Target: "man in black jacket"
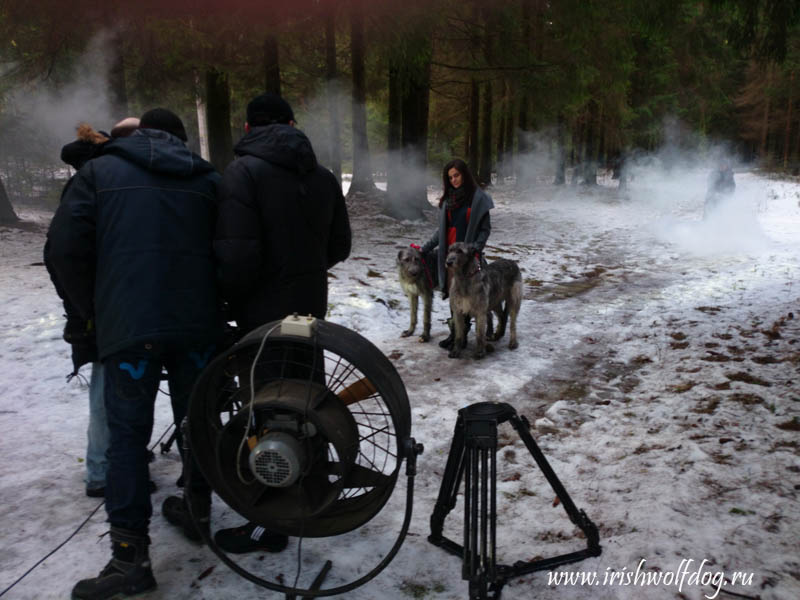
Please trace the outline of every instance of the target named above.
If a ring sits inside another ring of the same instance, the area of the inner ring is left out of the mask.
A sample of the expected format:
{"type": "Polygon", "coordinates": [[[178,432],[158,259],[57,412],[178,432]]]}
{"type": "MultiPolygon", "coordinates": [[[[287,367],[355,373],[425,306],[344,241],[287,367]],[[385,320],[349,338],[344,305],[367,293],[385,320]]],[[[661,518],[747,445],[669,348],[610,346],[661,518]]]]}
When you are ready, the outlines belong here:
{"type": "MultiPolygon", "coordinates": [[[[351,231],[346,207],[340,185],[331,172],[319,166],[308,138],[296,128],[292,109],[286,101],[274,94],[263,94],[248,103],[244,136],[235,147],[237,159],[225,169],[214,247],[223,294],[230,304],[232,315],[243,334],[262,324],[296,313],[324,319],[327,311],[327,270],[350,255],[351,231]]],[[[238,553],[259,550],[280,551],[286,546],[286,537],[268,532],[252,523],[241,527],[218,531],[214,539],[225,551],[238,553]]]]}
{"type": "MultiPolygon", "coordinates": [[[[179,424],[186,412],[192,385],[214,351],[222,330],[212,248],[219,176],[210,164],[189,151],[185,146],[186,134],[181,120],[166,109],[154,109],[142,115],[139,129],[132,136],[109,141],[101,154],[80,169],[63,198],[48,231],[50,263],[67,297],[85,321],[94,321],[98,351],[105,373],[104,396],[110,435],[105,499],[111,533],[113,557],[98,577],[79,581],[71,597],[95,600],[140,593],[156,587],[148,554],[151,508],[148,485],[148,445],[153,425],[153,409],[162,369],[166,367],[175,423],[179,424]]],[[[207,484],[197,477],[196,486],[211,500],[207,484]]]]}
{"type": "Polygon", "coordinates": [[[309,140],[294,124],[293,110],[281,97],[266,93],[251,101],[247,108],[246,134],[235,147],[236,160],[227,167],[223,176],[222,193],[214,249],[218,262],[223,294],[231,305],[232,314],[243,333],[265,323],[295,313],[323,318],[327,311],[327,270],[350,255],[351,233],[346,207],[340,186],[333,174],[319,165],[309,140]]]}

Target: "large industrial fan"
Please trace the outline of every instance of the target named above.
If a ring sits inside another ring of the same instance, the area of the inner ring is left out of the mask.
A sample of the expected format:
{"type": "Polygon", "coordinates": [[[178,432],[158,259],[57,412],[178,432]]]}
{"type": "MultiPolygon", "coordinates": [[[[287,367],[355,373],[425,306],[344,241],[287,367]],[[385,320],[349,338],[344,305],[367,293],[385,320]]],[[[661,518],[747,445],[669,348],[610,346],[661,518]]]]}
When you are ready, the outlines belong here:
{"type": "Polygon", "coordinates": [[[347,328],[331,323],[297,315],[257,328],[217,358],[203,372],[194,389],[186,421],[187,450],[214,491],[241,516],[269,530],[297,537],[325,537],[347,533],[365,524],[379,512],[391,496],[405,458],[408,481],[405,518],[393,547],[370,572],[351,583],[334,588],[318,589],[319,582],[307,589],[296,589],[262,579],[233,562],[210,538],[207,544],[229,566],[245,578],[277,592],[308,597],[342,594],[370,580],[391,561],[405,538],[411,516],[416,457],[423,449],[411,437],[410,407],[404,385],[390,361],[369,341],[347,328]]]}

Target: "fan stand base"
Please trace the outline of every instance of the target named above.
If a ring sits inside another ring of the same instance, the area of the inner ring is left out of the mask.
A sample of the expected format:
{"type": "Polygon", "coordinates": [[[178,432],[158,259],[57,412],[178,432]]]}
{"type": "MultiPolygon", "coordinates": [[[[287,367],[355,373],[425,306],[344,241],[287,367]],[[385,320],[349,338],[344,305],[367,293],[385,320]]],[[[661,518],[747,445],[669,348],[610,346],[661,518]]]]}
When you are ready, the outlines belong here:
{"type": "MultiPolygon", "coordinates": [[[[326,560],[322,568],[312,583],[308,590],[309,591],[316,591],[320,590],[322,584],[332,566],[332,561],[326,560]]],[[[287,593],[285,596],[285,600],[297,600],[297,595],[295,594],[287,593]]],[[[302,596],[301,599],[312,598],[312,596],[302,596]]]]}
{"type": "Polygon", "coordinates": [[[532,437],[528,420],[518,415],[513,407],[505,403],[482,402],[470,405],[459,411],[453,438],[436,505],[430,519],[431,533],[427,540],[452,554],[462,557],[462,578],[469,582],[469,600],[484,600],[490,598],[500,598],[503,586],[512,578],[601,555],[598,529],[583,510],[578,510],[532,437]],[[587,549],[535,561],[518,561],[512,566],[496,564],[496,475],[497,426],[508,421],[520,436],[552,488],[571,521],[583,531],[587,540],[587,549]],[[464,531],[463,546],[443,536],[444,520],[449,512],[454,508],[462,478],[464,482],[464,531]]]}

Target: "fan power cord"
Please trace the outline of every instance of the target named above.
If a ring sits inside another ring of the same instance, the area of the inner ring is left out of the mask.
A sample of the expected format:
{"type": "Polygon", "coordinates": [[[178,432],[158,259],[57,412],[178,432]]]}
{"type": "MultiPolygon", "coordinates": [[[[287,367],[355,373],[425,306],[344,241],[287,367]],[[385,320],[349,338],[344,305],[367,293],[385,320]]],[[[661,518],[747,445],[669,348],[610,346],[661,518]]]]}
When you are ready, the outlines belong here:
{"type": "MultiPolygon", "coordinates": [[[[248,409],[247,425],[244,430],[242,439],[238,449],[238,453],[240,456],[248,438],[248,433],[253,419],[254,401],[255,391],[254,387],[255,379],[255,371],[256,365],[263,351],[267,338],[280,326],[280,322],[263,334],[260,345],[251,365],[249,376],[250,398],[248,409]]],[[[255,480],[246,481],[241,470],[240,461],[237,461],[236,466],[237,475],[242,484],[248,485],[255,480]]]]}
{"type": "MultiPolygon", "coordinates": [[[[40,565],[64,546],[84,527],[105,503],[105,500],[100,502],[67,538],[39,560],[17,579],[6,588],[0,592],[0,598],[8,592],[26,577],[40,565]]],[[[152,452],[155,447],[160,443],[172,426],[171,423],[149,450],[152,452]]]]}

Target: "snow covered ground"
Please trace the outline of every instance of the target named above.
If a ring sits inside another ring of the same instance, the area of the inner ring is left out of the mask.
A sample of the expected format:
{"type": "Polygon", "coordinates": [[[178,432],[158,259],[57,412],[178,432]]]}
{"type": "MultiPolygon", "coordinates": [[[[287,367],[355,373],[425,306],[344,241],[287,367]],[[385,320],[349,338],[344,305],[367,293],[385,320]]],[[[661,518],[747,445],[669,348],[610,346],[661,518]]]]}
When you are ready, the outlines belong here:
{"type": "MultiPolygon", "coordinates": [[[[537,184],[525,191],[503,186],[491,190],[495,203],[487,257],[515,259],[523,270],[525,293],[519,320],[520,349],[512,352],[502,343],[484,361],[450,360],[437,344],[446,334],[447,305],[436,297],[432,341],[426,345],[399,335],[408,325],[408,307],[396,281],[394,261],[398,248],[427,239],[434,229],[434,211],[425,222],[397,222],[365,204],[350,205],[355,240],[350,260],[332,269],[329,319],[364,335],[390,357],[405,383],[411,403],[414,437],[423,444],[410,534],[396,558],[378,578],[345,596],[354,599],[467,598],[459,560],[428,543],[429,519],[438,492],[458,409],[477,401],[507,401],[534,424],[533,435],[572,498],[599,527],[603,555],[558,569],[559,574],[598,575],[594,585],[556,581],[546,571],[510,580],[503,598],[751,598],[800,599],[800,286],[800,184],[740,172],[731,206],[707,221],[701,221],[705,172],[637,176],[623,193],[606,180],[597,188],[537,184]]],[[[49,215],[18,208],[27,227],[0,227],[0,457],[0,592],[70,535],[99,503],[83,495],[87,388],[76,380],[65,385],[70,366],[68,347],[62,340],[63,313],[40,259],[49,215]]],[[[577,550],[586,546],[514,431],[504,425],[498,453],[498,561],[505,564],[577,550]]],[[[180,465],[175,450],[150,465],[156,483],[151,554],[159,587],[149,598],[226,599],[244,595],[273,596],[230,571],[206,548],[186,542],[159,514],[161,501],[174,491],[180,465]]],[[[300,563],[299,585],[307,586],[328,557],[334,563],[324,587],[342,584],[367,572],[390,547],[402,521],[405,482],[401,480],[388,506],[361,530],[331,540],[303,540],[300,556],[296,539],[281,555],[251,555],[240,562],[261,576],[293,584],[300,563]]],[[[66,598],[77,579],[96,575],[109,556],[107,525],[101,508],[73,538],[3,596],[12,599],[66,598]]],[[[240,523],[236,515],[219,500],[214,507],[213,528],[240,523]]],[[[153,443],[170,423],[169,400],[159,397],[153,443]]],[[[461,501],[445,522],[445,535],[460,541],[461,501]]]]}

